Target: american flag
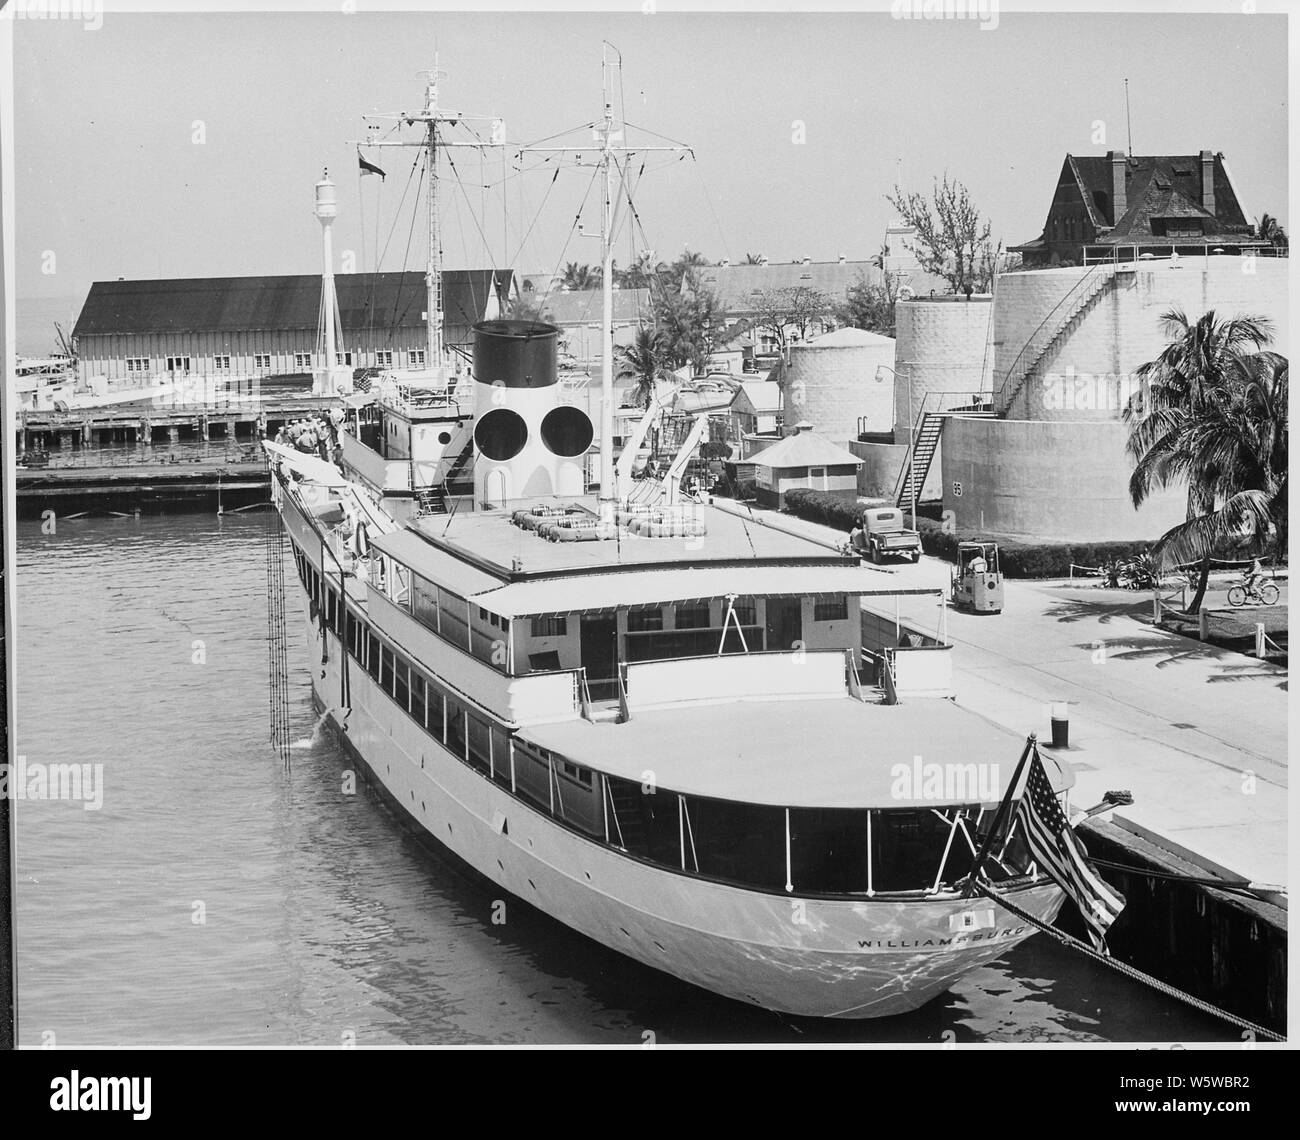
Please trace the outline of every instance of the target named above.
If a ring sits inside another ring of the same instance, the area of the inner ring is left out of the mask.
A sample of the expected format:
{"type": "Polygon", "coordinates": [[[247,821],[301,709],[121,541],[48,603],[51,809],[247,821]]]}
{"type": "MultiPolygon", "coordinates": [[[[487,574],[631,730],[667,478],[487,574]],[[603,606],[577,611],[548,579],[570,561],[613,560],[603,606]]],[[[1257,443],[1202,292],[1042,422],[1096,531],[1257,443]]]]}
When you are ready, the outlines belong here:
{"type": "Polygon", "coordinates": [[[1100,879],[1087,863],[1086,852],[1068,824],[1045,770],[1035,744],[1025,790],[1016,812],[1031,854],[1042,870],[1063,888],[1075,903],[1088,927],[1092,942],[1098,950],[1105,950],[1105,933],[1126,904],[1124,898],[1100,879]]]}

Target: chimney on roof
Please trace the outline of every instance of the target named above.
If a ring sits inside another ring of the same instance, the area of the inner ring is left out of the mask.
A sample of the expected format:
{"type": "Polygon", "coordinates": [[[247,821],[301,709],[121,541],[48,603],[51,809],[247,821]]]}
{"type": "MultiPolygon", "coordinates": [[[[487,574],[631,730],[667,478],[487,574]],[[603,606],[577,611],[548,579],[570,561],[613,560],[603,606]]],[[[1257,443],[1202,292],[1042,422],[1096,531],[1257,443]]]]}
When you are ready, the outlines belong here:
{"type": "Polygon", "coordinates": [[[1214,188],[1214,157],[1212,152],[1208,150],[1201,150],[1200,155],[1202,186],[1201,195],[1203,207],[1211,214],[1216,216],[1216,208],[1214,188]]]}
{"type": "Polygon", "coordinates": [[[1127,210],[1126,189],[1126,157],[1124,151],[1110,151],[1109,156],[1111,165],[1112,183],[1111,201],[1112,205],[1112,226],[1117,224],[1127,210]]]}

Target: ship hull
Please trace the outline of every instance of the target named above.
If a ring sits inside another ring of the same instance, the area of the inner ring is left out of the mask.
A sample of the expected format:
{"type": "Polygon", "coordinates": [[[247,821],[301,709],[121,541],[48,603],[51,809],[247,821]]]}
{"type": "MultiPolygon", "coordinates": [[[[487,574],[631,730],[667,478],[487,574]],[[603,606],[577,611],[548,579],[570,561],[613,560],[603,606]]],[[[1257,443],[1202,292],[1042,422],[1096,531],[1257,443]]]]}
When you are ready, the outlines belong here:
{"type": "MultiPolygon", "coordinates": [[[[345,750],[409,824],[501,888],[598,943],[687,982],[744,1003],[797,1016],[858,1019],[906,1014],[942,994],[963,975],[1004,955],[1036,930],[989,900],[826,898],[760,892],[683,874],[646,862],[569,829],[488,779],[422,732],[366,673],[348,661],[349,709],[341,709],[343,649],[334,635],[311,622],[312,660],[327,659],[312,672],[314,695],[345,750]]],[[[1057,887],[1047,884],[1016,891],[1014,904],[1046,922],[1053,919],[1064,898],[1057,887]]]]}

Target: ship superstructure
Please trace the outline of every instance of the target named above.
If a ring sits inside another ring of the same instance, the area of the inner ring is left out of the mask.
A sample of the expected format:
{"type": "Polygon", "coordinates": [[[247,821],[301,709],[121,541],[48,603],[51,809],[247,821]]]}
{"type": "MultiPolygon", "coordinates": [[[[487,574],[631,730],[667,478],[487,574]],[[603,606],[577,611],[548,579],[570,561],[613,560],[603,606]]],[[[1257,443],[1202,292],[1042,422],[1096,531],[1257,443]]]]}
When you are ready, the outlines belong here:
{"type": "MultiPolygon", "coordinates": [[[[907,646],[862,604],[903,592],[844,552],[682,494],[680,454],[664,480],[636,480],[612,452],[612,430],[561,400],[554,326],[501,318],[477,324],[469,374],[417,400],[392,382],[364,409],[346,397],[339,465],[273,447],[275,497],[292,545],[310,631],[313,695],[344,746],[407,821],[504,889],[611,949],[736,1000],[801,1015],[862,1018],[913,1010],[1035,931],[992,898],[972,897],[968,881],[1016,767],[1017,737],[945,699],[945,645],[907,646]],[[427,492],[462,487],[465,509],[432,510],[427,492]],[[586,473],[594,445],[600,473],[598,494],[588,493],[586,473]],[[924,764],[951,768],[958,783],[926,777],[924,764]]],[[[1023,911],[1050,922],[1064,894],[1035,868],[1013,828],[988,851],[979,874],[1023,911]]],[[[1071,775],[1047,760],[1054,789],[1063,794],[1071,775]]],[[[606,104],[605,154],[618,135],[606,104]]],[[[657,407],[632,434],[631,456],[657,407]]],[[[702,418],[685,451],[702,438],[702,418]]]]}

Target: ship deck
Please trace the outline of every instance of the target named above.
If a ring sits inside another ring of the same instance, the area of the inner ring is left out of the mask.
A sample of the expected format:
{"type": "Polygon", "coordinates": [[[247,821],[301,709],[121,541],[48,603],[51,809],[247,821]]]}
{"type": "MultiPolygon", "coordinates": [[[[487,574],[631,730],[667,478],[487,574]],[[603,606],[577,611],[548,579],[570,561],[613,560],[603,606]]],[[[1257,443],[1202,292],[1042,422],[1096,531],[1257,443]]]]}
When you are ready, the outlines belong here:
{"type": "MultiPolygon", "coordinates": [[[[758,524],[709,505],[693,505],[693,517],[706,524],[707,534],[696,537],[654,538],[636,536],[622,531],[617,539],[564,543],[548,541],[536,533],[510,524],[510,510],[475,512],[450,519],[440,516],[418,519],[411,529],[431,544],[508,579],[646,568],[662,565],[693,566],[754,561],[842,564],[844,558],[826,546],[758,524]]],[[[596,500],[588,498],[576,502],[596,513],[596,500]]],[[[515,506],[535,506],[536,499],[515,506]]]]}
{"type": "MultiPolygon", "coordinates": [[[[921,699],[897,705],[866,704],[848,697],[829,699],[744,701],[636,712],[625,724],[579,720],[525,727],[519,734],[523,739],[575,763],[641,784],[652,771],[655,786],[690,795],[771,806],[863,809],[874,808],[938,807],[946,802],[998,802],[1013,776],[1025,739],[945,699],[921,699]],[[970,794],[936,797],[915,786],[917,770],[930,775],[932,765],[982,765],[981,795],[975,793],[978,768],[962,775],[970,794]]],[[[1068,787],[1074,779],[1043,751],[1044,764],[1055,788],[1068,787]]]]}

